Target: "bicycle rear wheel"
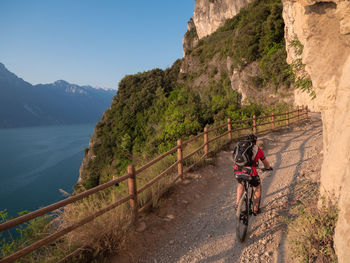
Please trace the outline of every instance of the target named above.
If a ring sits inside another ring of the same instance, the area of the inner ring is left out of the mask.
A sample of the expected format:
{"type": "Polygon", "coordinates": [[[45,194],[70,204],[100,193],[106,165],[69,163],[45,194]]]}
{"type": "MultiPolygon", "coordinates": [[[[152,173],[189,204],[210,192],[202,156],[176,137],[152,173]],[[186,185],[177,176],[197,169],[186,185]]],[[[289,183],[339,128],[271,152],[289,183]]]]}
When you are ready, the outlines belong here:
{"type": "Polygon", "coordinates": [[[248,226],[249,213],[250,212],[246,210],[248,209],[247,199],[245,195],[240,199],[237,209],[236,214],[236,236],[239,241],[242,242],[245,240],[246,235],[248,226]]]}

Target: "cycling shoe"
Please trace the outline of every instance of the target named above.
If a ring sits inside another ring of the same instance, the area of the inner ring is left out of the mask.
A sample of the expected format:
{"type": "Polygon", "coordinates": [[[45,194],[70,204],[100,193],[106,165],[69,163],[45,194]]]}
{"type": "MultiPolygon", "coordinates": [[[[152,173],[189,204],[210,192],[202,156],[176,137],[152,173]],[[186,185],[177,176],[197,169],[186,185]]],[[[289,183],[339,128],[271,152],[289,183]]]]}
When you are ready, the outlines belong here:
{"type": "Polygon", "coordinates": [[[261,209],[260,208],[256,211],[254,211],[251,213],[255,216],[256,216],[261,213],[261,209]]]}

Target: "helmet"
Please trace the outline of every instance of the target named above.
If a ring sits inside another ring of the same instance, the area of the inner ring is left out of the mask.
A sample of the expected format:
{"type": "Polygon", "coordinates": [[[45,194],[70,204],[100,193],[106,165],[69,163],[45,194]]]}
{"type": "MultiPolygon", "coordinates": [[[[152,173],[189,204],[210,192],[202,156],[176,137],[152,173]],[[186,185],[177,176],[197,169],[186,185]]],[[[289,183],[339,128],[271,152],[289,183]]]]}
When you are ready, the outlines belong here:
{"type": "Polygon", "coordinates": [[[256,135],[252,133],[252,134],[247,135],[245,138],[246,141],[249,141],[255,143],[257,140],[257,136],[256,135]]]}

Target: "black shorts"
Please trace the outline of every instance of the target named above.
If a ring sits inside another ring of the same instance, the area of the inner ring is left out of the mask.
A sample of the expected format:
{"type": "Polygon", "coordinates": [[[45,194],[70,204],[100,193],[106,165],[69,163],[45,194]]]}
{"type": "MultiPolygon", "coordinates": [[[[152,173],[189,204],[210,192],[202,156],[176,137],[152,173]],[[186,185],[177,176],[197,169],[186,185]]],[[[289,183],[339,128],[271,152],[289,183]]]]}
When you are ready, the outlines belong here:
{"type": "MultiPolygon", "coordinates": [[[[260,178],[257,174],[257,176],[252,176],[252,180],[250,181],[249,182],[251,186],[256,187],[260,185],[261,181],[260,182],[260,178]]],[[[238,182],[239,183],[241,184],[242,180],[243,179],[236,179],[238,182]]]]}

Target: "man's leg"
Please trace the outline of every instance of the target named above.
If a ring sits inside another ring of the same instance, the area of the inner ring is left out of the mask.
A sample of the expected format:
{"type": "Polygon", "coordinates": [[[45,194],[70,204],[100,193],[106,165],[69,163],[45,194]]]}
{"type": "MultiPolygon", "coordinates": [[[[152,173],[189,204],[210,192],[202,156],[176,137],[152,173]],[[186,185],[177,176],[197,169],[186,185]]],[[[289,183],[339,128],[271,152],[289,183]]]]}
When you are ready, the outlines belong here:
{"type": "Polygon", "coordinates": [[[254,212],[257,212],[259,208],[260,204],[261,196],[261,183],[256,187],[254,187],[254,198],[255,202],[254,207],[254,212]]]}
{"type": "Polygon", "coordinates": [[[243,194],[244,190],[244,188],[242,184],[240,183],[238,183],[237,186],[237,192],[236,205],[237,208],[239,201],[241,198],[243,194]]]}

